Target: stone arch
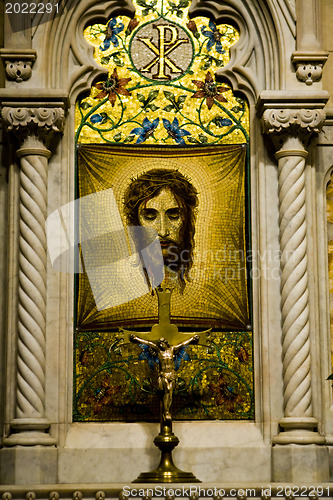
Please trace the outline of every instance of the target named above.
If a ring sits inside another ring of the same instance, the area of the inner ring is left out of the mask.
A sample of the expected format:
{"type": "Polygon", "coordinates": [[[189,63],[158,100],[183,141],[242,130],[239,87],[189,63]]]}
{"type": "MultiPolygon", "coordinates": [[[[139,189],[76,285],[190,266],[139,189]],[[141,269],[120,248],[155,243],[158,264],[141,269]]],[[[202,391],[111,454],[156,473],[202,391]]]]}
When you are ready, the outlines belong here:
{"type": "MultiPolygon", "coordinates": [[[[231,50],[230,63],[216,72],[220,78],[229,81],[235,91],[240,91],[246,95],[250,102],[255,103],[261,91],[279,89],[284,87],[285,66],[289,63],[282,58],[285,51],[284,44],[295,38],[295,16],[292,8],[287,0],[280,0],[277,4],[269,0],[258,2],[247,0],[227,0],[222,3],[210,0],[193,0],[189,13],[191,18],[200,15],[212,18],[218,23],[230,23],[238,28],[241,36],[239,41],[231,50]]],[[[47,37],[49,41],[49,50],[47,56],[50,68],[48,85],[54,88],[65,88],[74,100],[80,92],[89,89],[94,79],[106,70],[97,65],[93,57],[93,48],[83,39],[83,29],[90,23],[98,21],[105,22],[113,15],[123,14],[133,17],[135,11],[131,0],[120,0],[102,1],[85,0],[78,3],[71,2],[66,13],[59,17],[50,25],[47,37]],[[62,60],[60,68],[57,61],[62,60]]]]}
{"type": "Polygon", "coordinates": [[[75,102],[76,98],[82,91],[90,89],[93,81],[98,75],[107,73],[104,69],[97,64],[93,57],[93,47],[89,46],[83,36],[83,31],[86,26],[93,22],[101,22],[106,23],[109,18],[114,15],[125,15],[133,17],[135,11],[131,0],[120,0],[103,1],[85,0],[78,3],[73,1],[74,7],[68,6],[67,13],[54,20],[49,29],[49,50],[47,58],[50,62],[49,81],[49,86],[59,88],[64,88],[68,91],[71,101],[75,102]],[[63,64],[58,68],[58,60],[62,60],[63,64]]]}
{"type": "MultiPolygon", "coordinates": [[[[240,41],[231,49],[230,60],[227,66],[217,71],[218,78],[230,83],[234,91],[244,95],[252,107],[252,142],[256,141],[255,147],[251,147],[252,153],[251,163],[253,168],[252,198],[256,199],[260,184],[258,172],[255,168],[263,154],[264,146],[260,130],[260,122],[255,117],[253,109],[262,90],[281,89],[285,69],[280,63],[285,49],[282,42],[284,36],[294,44],[295,20],[289,10],[288,15],[279,17],[277,8],[272,1],[253,2],[249,0],[227,0],[222,3],[206,0],[193,0],[189,17],[204,16],[209,17],[217,23],[227,23],[236,26],[240,32],[240,41]]],[[[134,16],[134,7],[130,0],[114,0],[106,1],[82,0],[78,4],[73,0],[70,4],[67,13],[56,19],[48,28],[49,47],[46,61],[51,69],[47,86],[53,88],[64,88],[68,94],[72,105],[68,144],[72,143],[74,134],[73,119],[73,106],[81,93],[90,90],[92,84],[99,77],[106,74],[107,70],[97,64],[93,57],[93,47],[86,42],[83,36],[83,31],[86,26],[95,22],[101,22],[105,24],[111,16],[122,15],[134,16]]],[[[65,148],[67,143],[63,141],[64,155],[69,161],[63,161],[63,169],[70,169],[67,175],[73,179],[73,173],[68,165],[72,165],[73,150],[65,148]]],[[[263,421],[262,404],[258,403],[257,422],[263,421]]],[[[262,369],[258,346],[256,368],[259,373],[262,369]]],[[[253,220],[253,226],[260,226],[259,216],[255,212],[253,220]]],[[[254,291],[257,305],[260,301],[259,284],[254,291]]],[[[262,382],[258,382],[256,393],[263,394],[262,382]]],[[[259,242],[254,237],[253,248],[259,248],[259,242]]],[[[72,199],[72,193],[69,185],[68,199],[72,199]]],[[[258,313],[256,331],[261,322],[258,313]]],[[[280,0],[279,4],[285,5],[286,0],[280,0]]],[[[263,380],[260,375],[257,380],[263,380]]]]}
{"type": "Polygon", "coordinates": [[[222,4],[212,1],[194,0],[190,10],[190,16],[201,15],[212,17],[218,23],[224,22],[236,26],[240,32],[240,41],[230,49],[230,63],[217,71],[217,75],[229,81],[235,91],[239,90],[245,93],[250,101],[255,102],[262,90],[281,88],[284,70],[280,65],[282,58],[283,48],[282,41],[287,32],[289,36],[294,37],[295,23],[290,11],[287,19],[283,16],[279,17],[276,12],[276,5],[273,9],[272,2],[259,2],[228,0],[222,4]]]}

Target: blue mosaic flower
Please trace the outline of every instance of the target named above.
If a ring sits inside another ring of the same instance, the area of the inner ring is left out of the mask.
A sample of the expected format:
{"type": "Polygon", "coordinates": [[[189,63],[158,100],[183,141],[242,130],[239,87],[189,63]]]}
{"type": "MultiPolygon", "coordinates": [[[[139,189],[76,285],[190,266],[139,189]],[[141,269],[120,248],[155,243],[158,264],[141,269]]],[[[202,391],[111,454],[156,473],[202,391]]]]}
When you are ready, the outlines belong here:
{"type": "Polygon", "coordinates": [[[154,131],[158,125],[159,121],[159,118],[156,118],[154,121],[150,122],[148,118],[145,118],[142,123],[142,127],[138,127],[133,129],[130,133],[130,135],[137,135],[139,136],[136,142],[138,144],[145,142],[151,135],[153,135],[154,131]]]}
{"type": "Polygon", "coordinates": [[[181,145],[185,145],[185,140],[184,142],[183,136],[191,135],[191,133],[183,129],[179,129],[179,123],[177,118],[174,118],[173,122],[172,123],[168,120],[164,118],[163,119],[163,124],[168,133],[168,135],[174,139],[177,143],[181,145]]]}
{"type": "Polygon", "coordinates": [[[112,18],[107,24],[107,29],[105,32],[106,37],[105,38],[102,44],[99,48],[101,49],[99,50],[105,51],[109,48],[111,43],[115,46],[113,47],[118,47],[119,43],[117,36],[124,28],[124,24],[120,22],[118,26],[116,27],[117,22],[117,18],[112,18]]]}
{"type": "Polygon", "coordinates": [[[96,114],[95,114],[90,117],[90,121],[93,123],[98,123],[102,121],[103,119],[102,115],[98,113],[96,114]]]}
{"type": "Polygon", "coordinates": [[[175,368],[176,372],[180,367],[181,363],[182,360],[187,361],[191,361],[190,357],[186,351],[186,347],[182,347],[176,354],[174,358],[175,368]]]}
{"type": "Polygon", "coordinates": [[[90,117],[90,121],[93,123],[98,123],[103,124],[110,120],[110,119],[107,114],[108,113],[103,112],[102,113],[98,113],[94,114],[90,117]]]}
{"type": "Polygon", "coordinates": [[[154,364],[157,363],[158,365],[159,361],[157,355],[153,353],[153,352],[149,347],[148,345],[144,344],[139,344],[139,346],[142,350],[142,351],[138,358],[140,360],[147,360],[149,366],[153,371],[154,367],[154,364]]]}
{"type": "Polygon", "coordinates": [[[209,27],[211,31],[210,31],[206,29],[208,27],[204,26],[201,29],[202,34],[209,39],[207,43],[207,51],[209,51],[215,44],[216,46],[215,48],[217,52],[221,54],[225,53],[225,50],[223,50],[221,42],[221,34],[217,29],[216,25],[210,20],[209,23],[209,27]]]}

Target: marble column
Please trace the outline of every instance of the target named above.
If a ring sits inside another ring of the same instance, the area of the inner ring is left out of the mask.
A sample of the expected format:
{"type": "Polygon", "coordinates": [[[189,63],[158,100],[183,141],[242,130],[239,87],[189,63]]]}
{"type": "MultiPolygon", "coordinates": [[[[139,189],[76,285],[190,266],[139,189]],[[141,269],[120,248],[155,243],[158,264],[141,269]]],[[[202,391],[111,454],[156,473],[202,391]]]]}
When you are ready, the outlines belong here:
{"type": "Polygon", "coordinates": [[[281,312],[284,415],[279,421],[280,431],[273,439],[273,476],[276,481],[286,481],[305,480],[305,475],[310,480],[321,480],[328,479],[328,461],[327,448],[323,446],[325,439],[318,431],[318,420],[314,417],[313,398],[313,387],[311,377],[311,351],[308,264],[308,239],[305,168],[308,153],[307,148],[312,135],[320,131],[325,118],[324,106],[326,97],[322,102],[312,102],[308,109],[303,107],[305,98],[302,103],[292,102],[273,103],[274,99],[260,99],[263,132],[270,135],[277,150],[275,154],[278,164],[279,214],[281,286],[281,312]]]}
{"type": "Polygon", "coordinates": [[[262,119],[264,133],[274,134],[274,141],[279,149],[275,154],[278,164],[279,200],[279,221],[281,260],[281,300],[284,401],[284,417],[278,422],[284,431],[274,438],[274,443],[322,444],[325,440],[316,430],[318,421],[313,417],[310,356],[309,294],[308,292],[306,198],[305,187],[305,161],[308,154],[304,146],[312,132],[319,132],[325,116],[323,110],[289,109],[268,109],[264,111],[262,119]]]}
{"type": "Polygon", "coordinates": [[[7,131],[15,133],[19,140],[20,146],[17,153],[20,163],[19,238],[18,265],[18,292],[17,351],[17,367],[15,415],[10,424],[10,434],[4,441],[4,446],[26,446],[39,445],[50,446],[55,445],[55,441],[49,434],[50,423],[45,416],[46,322],[46,266],[47,260],[45,223],[47,215],[47,195],[48,159],[51,154],[47,146],[54,134],[62,131],[64,120],[64,106],[54,107],[30,106],[19,107],[2,107],[2,118],[7,131]]]}

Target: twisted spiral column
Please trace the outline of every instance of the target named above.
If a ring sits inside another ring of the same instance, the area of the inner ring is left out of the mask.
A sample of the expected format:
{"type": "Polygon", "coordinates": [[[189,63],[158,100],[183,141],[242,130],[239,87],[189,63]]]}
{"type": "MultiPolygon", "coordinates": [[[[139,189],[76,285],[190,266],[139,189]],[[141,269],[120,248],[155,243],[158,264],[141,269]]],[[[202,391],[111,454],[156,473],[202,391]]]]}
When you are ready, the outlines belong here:
{"type": "Polygon", "coordinates": [[[312,415],[312,407],[310,373],[309,315],[308,298],[307,245],[305,210],[305,176],[304,172],[306,152],[299,152],[292,157],[288,152],[277,153],[276,156],[279,160],[278,170],[279,174],[280,233],[281,263],[281,298],[282,320],[283,372],[284,380],[284,398],[285,416],[312,415]]]}
{"type": "Polygon", "coordinates": [[[41,149],[39,154],[25,156],[22,150],[17,151],[21,158],[20,185],[20,219],[19,258],[19,291],[18,324],[17,395],[17,405],[16,412],[18,418],[42,418],[44,413],[45,385],[45,337],[46,315],[46,238],[45,229],[47,194],[47,159],[50,155],[50,151],[41,149]]]}
{"type": "Polygon", "coordinates": [[[48,159],[51,154],[46,145],[53,133],[60,130],[63,117],[63,110],[49,108],[43,109],[19,108],[21,109],[3,108],[2,115],[8,129],[15,131],[21,140],[21,147],[17,152],[20,162],[19,244],[18,261],[19,265],[18,284],[17,362],[16,400],[15,417],[11,422],[12,433],[5,441],[6,446],[21,445],[54,445],[55,441],[48,433],[50,423],[45,417],[45,379],[46,357],[46,266],[47,262],[46,243],[46,234],[48,159]]]}
{"type": "Polygon", "coordinates": [[[274,443],[324,443],[324,438],[312,430],[317,427],[317,421],[312,415],[312,392],[310,366],[311,362],[310,353],[310,339],[307,255],[307,234],[305,192],[305,159],[308,153],[301,149],[297,151],[280,151],[275,155],[278,160],[280,221],[281,275],[282,348],[283,358],[284,406],[284,418],[278,423],[288,432],[282,432],[274,439],[274,443]]]}
{"type": "Polygon", "coordinates": [[[323,115],[317,110],[305,110],[275,109],[265,111],[263,115],[264,131],[274,134],[279,150],[275,155],[278,161],[280,246],[281,252],[281,296],[282,342],[284,398],[284,417],[278,422],[284,430],[272,441],[277,444],[321,444],[326,441],[316,430],[318,423],[313,416],[312,398],[310,337],[307,244],[305,161],[308,154],[304,147],[305,139],[320,126],[323,115]]]}

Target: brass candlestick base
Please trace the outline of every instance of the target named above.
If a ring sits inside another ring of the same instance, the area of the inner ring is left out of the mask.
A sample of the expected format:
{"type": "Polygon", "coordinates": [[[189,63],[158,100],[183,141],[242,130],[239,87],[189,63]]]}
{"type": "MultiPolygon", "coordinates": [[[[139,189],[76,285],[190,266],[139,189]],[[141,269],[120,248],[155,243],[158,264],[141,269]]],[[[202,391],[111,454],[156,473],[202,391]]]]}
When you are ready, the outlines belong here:
{"type": "Polygon", "coordinates": [[[154,444],[161,450],[161,458],[159,466],[151,472],[147,472],[141,473],[137,479],[132,482],[135,483],[196,483],[201,481],[196,478],[192,472],[185,472],[179,469],[174,465],[172,457],[172,451],[179,443],[179,439],[172,431],[171,427],[164,425],[159,434],[154,440],[154,444]]]}

